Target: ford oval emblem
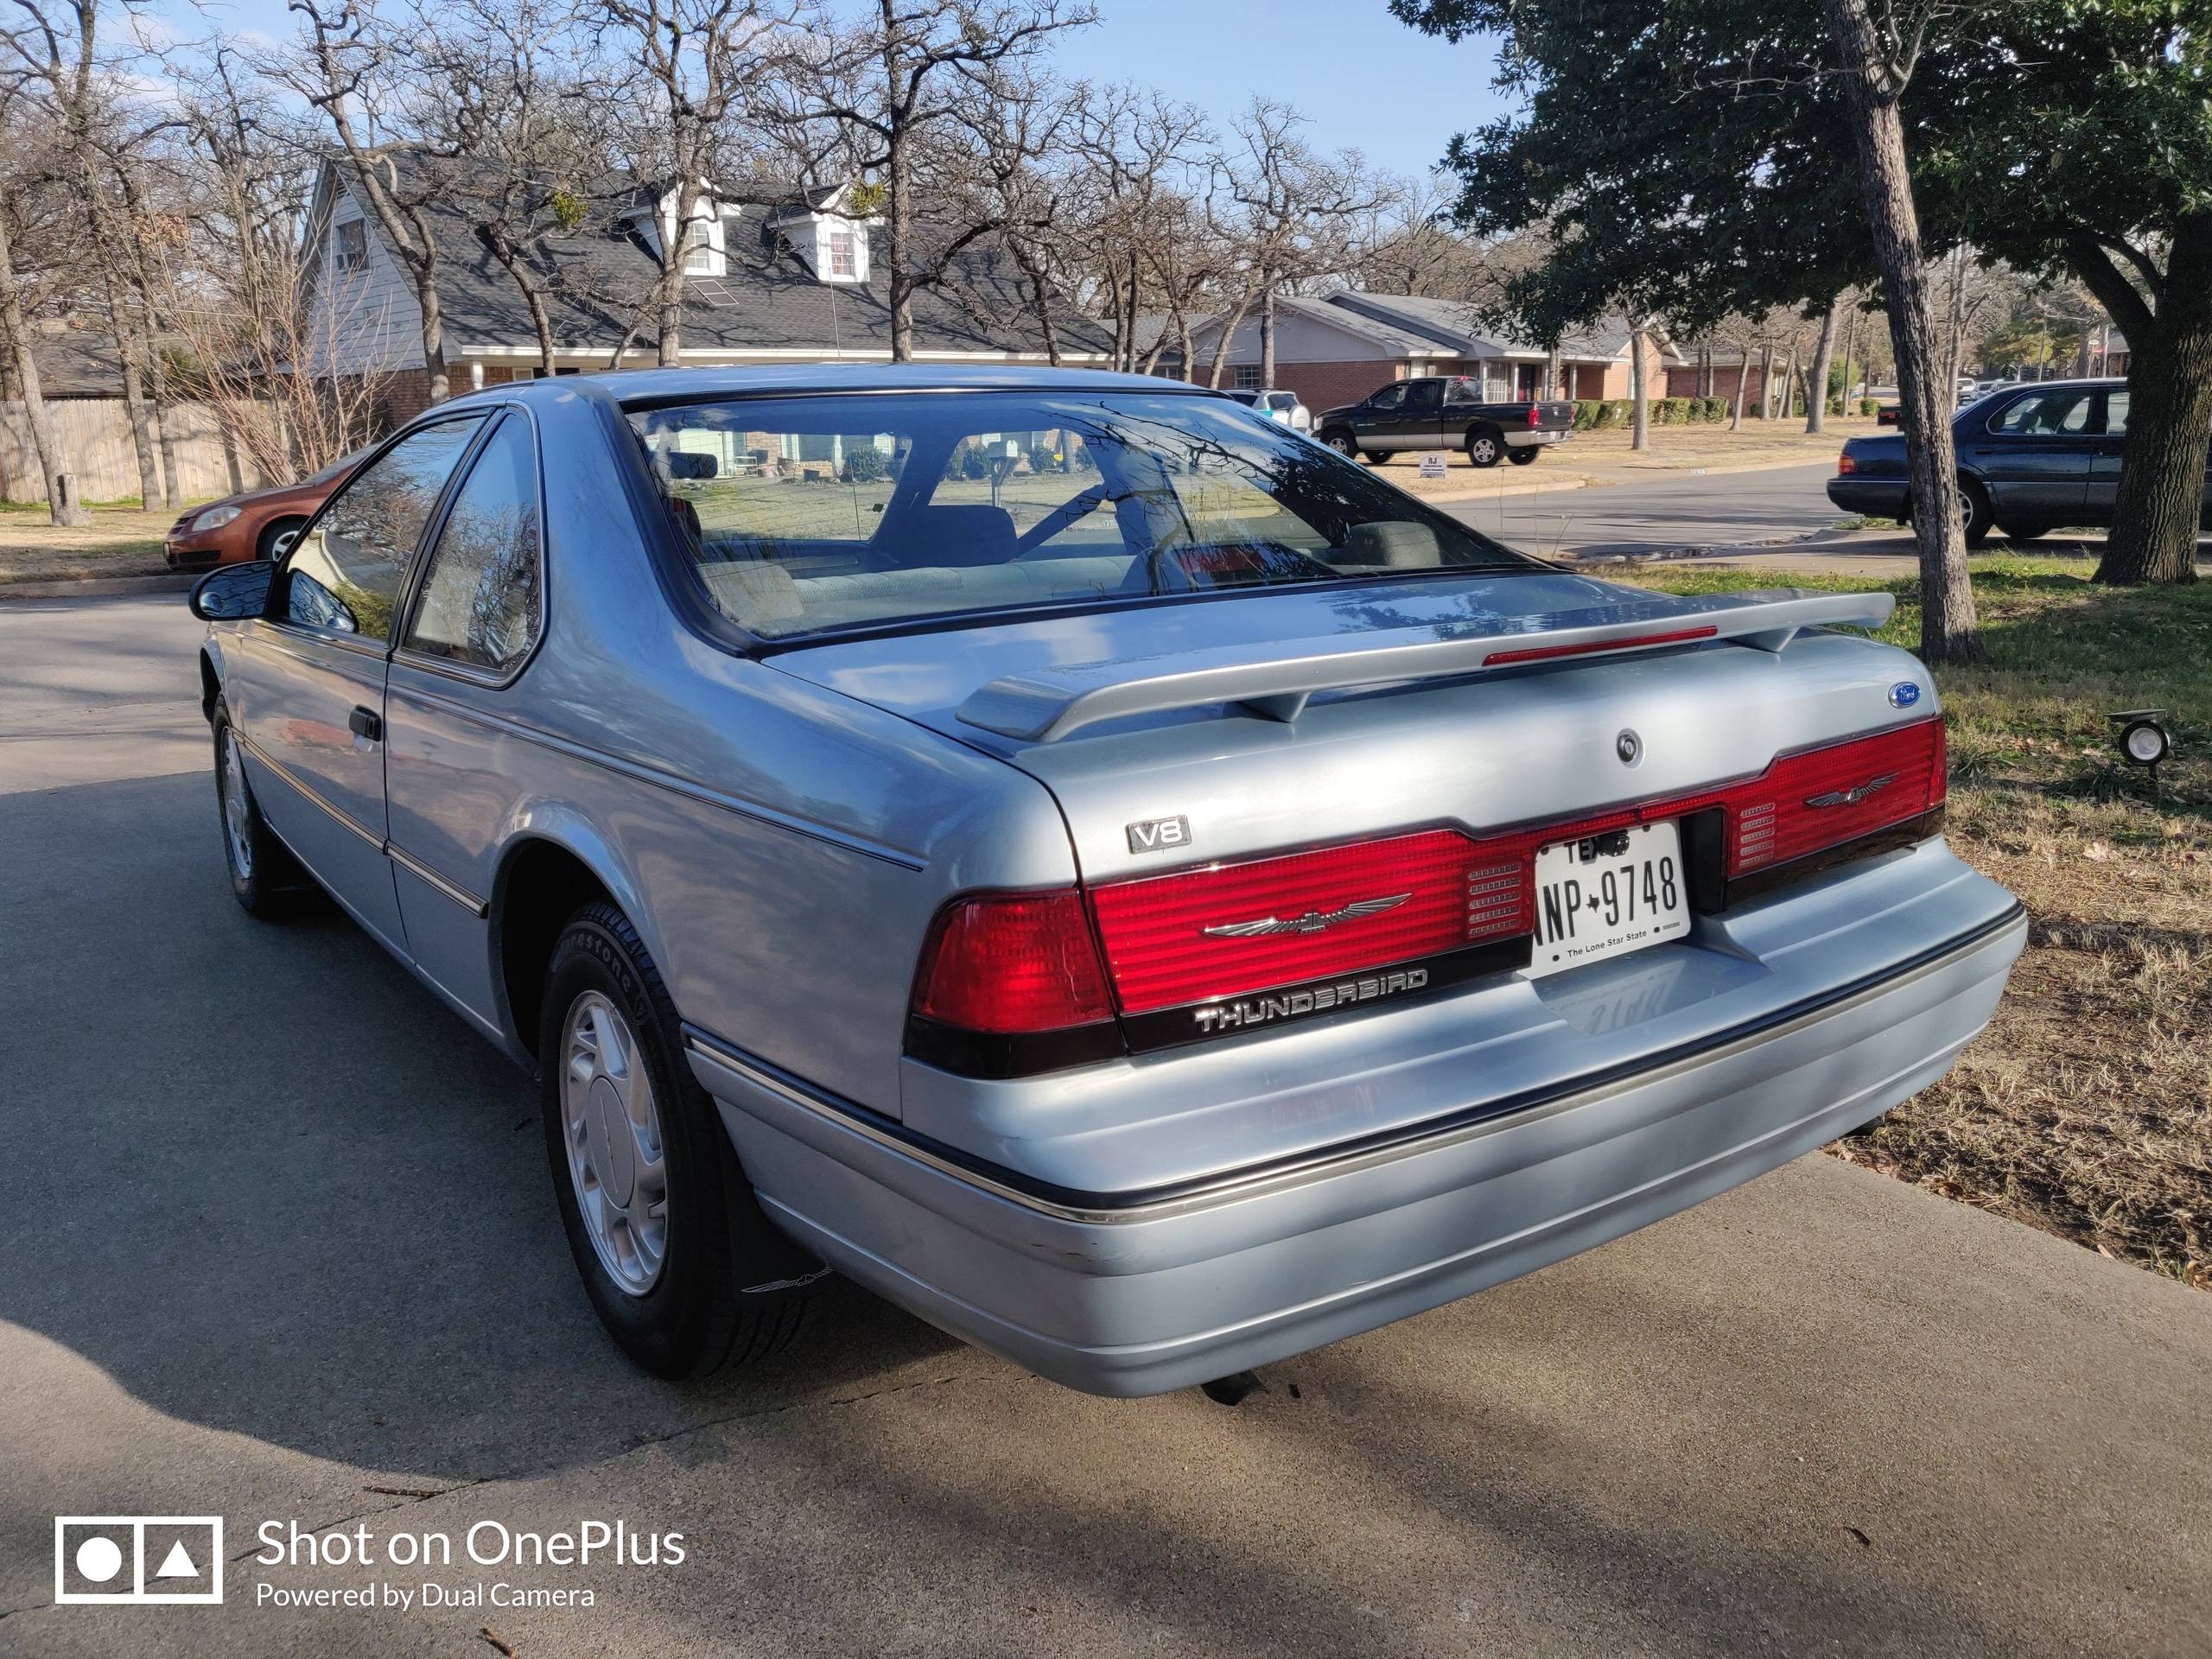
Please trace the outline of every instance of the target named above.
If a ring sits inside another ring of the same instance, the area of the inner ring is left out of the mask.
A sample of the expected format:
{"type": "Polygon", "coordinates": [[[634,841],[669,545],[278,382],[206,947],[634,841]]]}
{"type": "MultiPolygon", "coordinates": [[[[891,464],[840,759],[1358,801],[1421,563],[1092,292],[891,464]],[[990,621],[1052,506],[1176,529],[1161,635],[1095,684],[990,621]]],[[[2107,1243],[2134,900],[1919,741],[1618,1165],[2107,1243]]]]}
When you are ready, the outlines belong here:
{"type": "Polygon", "coordinates": [[[1888,690],[1888,699],[1893,707],[1904,709],[1914,706],[1920,700],[1921,690],[1916,682],[1905,681],[1894,683],[1888,690]]]}

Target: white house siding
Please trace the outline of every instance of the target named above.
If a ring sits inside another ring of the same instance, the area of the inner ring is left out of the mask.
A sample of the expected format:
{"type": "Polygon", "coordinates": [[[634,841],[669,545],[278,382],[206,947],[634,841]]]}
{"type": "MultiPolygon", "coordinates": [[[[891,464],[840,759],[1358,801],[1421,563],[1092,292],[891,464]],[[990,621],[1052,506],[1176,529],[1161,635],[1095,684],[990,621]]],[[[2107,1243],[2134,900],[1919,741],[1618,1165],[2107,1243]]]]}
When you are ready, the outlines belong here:
{"type": "Polygon", "coordinates": [[[337,182],[314,276],[308,317],[312,327],[308,357],[314,372],[358,375],[423,366],[421,311],[407,274],[389,251],[372,219],[366,226],[366,264],[341,274],[332,264],[338,225],[365,218],[364,210],[346,185],[337,182]]]}

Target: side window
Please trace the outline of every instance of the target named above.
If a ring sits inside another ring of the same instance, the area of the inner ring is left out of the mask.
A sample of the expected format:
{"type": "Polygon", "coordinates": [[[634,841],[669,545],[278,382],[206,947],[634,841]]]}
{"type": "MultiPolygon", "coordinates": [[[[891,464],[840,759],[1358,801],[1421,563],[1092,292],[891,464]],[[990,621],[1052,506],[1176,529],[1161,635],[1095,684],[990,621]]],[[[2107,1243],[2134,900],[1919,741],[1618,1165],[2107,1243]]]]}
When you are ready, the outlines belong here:
{"type": "Polygon", "coordinates": [[[403,643],[409,650],[495,671],[505,671],[526,656],[537,635],[542,616],[539,491],[534,448],[527,421],[511,413],[483,447],[458,493],[432,552],[419,599],[403,643]]]}
{"type": "Polygon", "coordinates": [[[1434,415],[1441,408],[1443,386],[1441,381],[1431,378],[1410,382],[1405,410],[1410,415],[1434,415]]]}
{"type": "Polygon", "coordinates": [[[2119,389],[2107,393],[2105,432],[2109,436],[2124,436],[2127,429],[2130,403],[2129,390],[2119,389]]]}
{"type": "Polygon", "coordinates": [[[362,471],[333,500],[310,531],[294,543],[284,568],[287,620],[302,626],[380,639],[387,637],[407,568],[448,479],[480,427],[480,418],[442,422],[411,434],[362,471]]]}
{"type": "Polygon", "coordinates": [[[1482,401],[1479,386],[1474,380],[1465,377],[1453,377],[1446,382],[1446,403],[1447,407],[1454,406],[1471,407],[1478,404],[1482,401]]]}
{"type": "Polygon", "coordinates": [[[1405,402],[1407,382],[1395,382],[1375,393],[1369,401],[1369,407],[1375,412],[1389,413],[1397,411],[1405,402]]]}
{"type": "Polygon", "coordinates": [[[2026,437],[2080,435],[2087,431],[2096,394],[2094,389],[2074,387],[2031,394],[2016,400],[1999,413],[1993,423],[1993,429],[2001,435],[2026,437]]]}

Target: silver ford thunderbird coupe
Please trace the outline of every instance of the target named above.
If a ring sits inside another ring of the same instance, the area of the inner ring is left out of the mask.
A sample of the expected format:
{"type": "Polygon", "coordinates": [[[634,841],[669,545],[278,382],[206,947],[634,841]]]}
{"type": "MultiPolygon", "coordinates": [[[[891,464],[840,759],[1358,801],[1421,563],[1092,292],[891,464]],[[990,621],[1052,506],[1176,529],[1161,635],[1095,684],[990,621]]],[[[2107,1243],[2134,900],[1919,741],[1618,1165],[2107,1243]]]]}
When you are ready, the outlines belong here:
{"type": "Polygon", "coordinates": [[[1773,591],[1681,599],[1616,587],[1511,551],[1229,398],[1160,380],[1066,371],[808,368],[651,372],[495,388],[437,407],[385,442],[275,563],[226,567],[194,590],[224,846],[235,895],[257,916],[322,888],[462,1019],[536,1071],[556,1200],[586,1290],[617,1342],[654,1373],[689,1375],[777,1348],[831,1268],[950,1332],[1077,1389],[1140,1395],[1224,1377],[1462,1297],[1681,1211],[1860,1125],[1938,1078],[1991,1017],[2025,932],[2020,906],[1945,848],[1945,728],[1917,660],[1853,631],[1885,620],[1888,596],[1773,591]]]}

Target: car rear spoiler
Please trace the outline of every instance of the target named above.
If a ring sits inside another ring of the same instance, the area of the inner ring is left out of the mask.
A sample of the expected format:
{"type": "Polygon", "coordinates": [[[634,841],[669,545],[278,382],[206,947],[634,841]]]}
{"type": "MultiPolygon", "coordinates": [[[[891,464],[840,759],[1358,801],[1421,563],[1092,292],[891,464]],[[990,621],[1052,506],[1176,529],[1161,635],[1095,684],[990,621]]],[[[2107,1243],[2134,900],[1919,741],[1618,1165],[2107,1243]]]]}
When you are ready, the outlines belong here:
{"type": "Polygon", "coordinates": [[[1896,601],[1888,593],[1827,594],[1783,588],[1498,620],[1496,629],[1448,632],[1439,627],[1391,629],[1371,634],[1205,648],[1176,654],[1050,667],[996,678],[971,693],[957,711],[964,724],[1019,740],[1049,743],[1099,722],[1154,712],[1217,704],[1236,704],[1271,720],[1294,721],[1316,692],[1471,674],[1544,660],[1718,640],[1779,652],[1802,630],[1840,625],[1878,626],[1889,620],[1896,601]]]}

